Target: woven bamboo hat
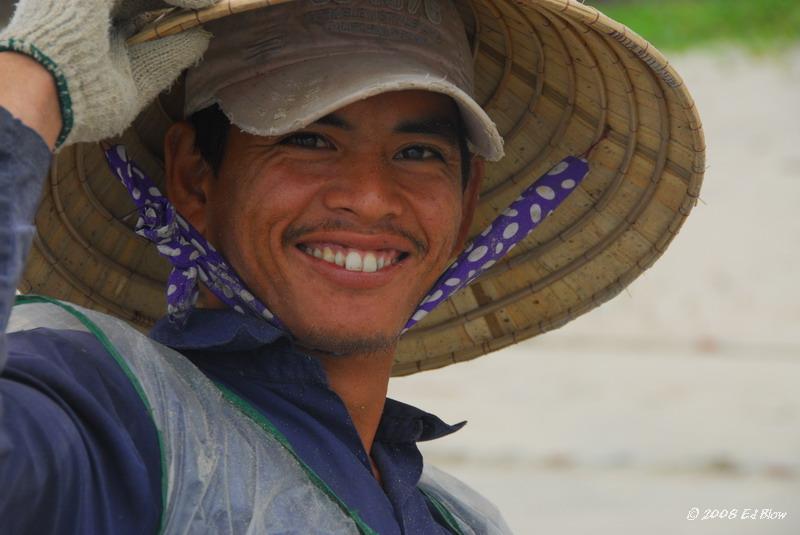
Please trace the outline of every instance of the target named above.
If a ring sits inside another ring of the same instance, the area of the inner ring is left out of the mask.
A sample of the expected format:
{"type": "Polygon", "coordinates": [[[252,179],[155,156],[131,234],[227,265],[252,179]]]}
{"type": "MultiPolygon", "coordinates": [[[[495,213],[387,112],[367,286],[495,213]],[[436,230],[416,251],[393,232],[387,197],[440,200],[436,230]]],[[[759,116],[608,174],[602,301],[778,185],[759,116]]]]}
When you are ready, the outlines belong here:
{"type": "MultiPolygon", "coordinates": [[[[561,326],[615,296],[660,257],[697,201],[705,166],[703,130],[693,102],[682,80],[659,51],[638,35],[589,6],[570,0],[456,0],[471,45],[476,75],[475,96],[505,137],[505,159],[489,164],[472,230],[474,235],[485,227],[530,183],[567,155],[579,155],[597,143],[589,158],[591,173],[569,199],[508,256],[465,290],[455,295],[402,337],[393,373],[403,375],[471,359],[561,326]]],[[[131,232],[137,216],[128,194],[107,168],[100,146],[82,143],[63,150],[54,162],[36,221],[38,230],[20,289],[64,299],[118,316],[145,330],[165,313],[164,285],[171,266],[148,243],[131,232]]],[[[157,183],[163,183],[162,137],[171,123],[182,116],[182,91],[175,87],[141,114],[132,127],[117,140],[157,183]]],[[[180,31],[226,15],[277,3],[269,0],[225,0],[207,10],[167,15],[135,38],[146,39],[180,31]]]]}

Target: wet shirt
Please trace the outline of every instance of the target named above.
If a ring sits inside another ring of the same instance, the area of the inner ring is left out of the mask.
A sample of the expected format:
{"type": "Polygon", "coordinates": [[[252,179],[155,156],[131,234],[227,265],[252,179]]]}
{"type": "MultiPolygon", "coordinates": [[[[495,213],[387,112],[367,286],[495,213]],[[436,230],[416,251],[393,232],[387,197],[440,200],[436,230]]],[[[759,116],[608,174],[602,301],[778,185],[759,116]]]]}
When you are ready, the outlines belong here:
{"type": "MultiPolygon", "coordinates": [[[[91,333],[38,329],[0,336],[0,510],[0,533],[132,533],[157,533],[161,512],[160,453],[155,429],[140,398],[120,368],[91,333]]],[[[224,310],[195,310],[181,329],[164,320],[154,327],[152,338],[181,352],[210,378],[234,391],[258,409],[286,436],[297,454],[353,509],[380,534],[436,534],[448,532],[417,487],[424,462],[416,443],[448,435],[464,425],[449,426],[433,415],[388,398],[371,453],[381,473],[382,485],[373,477],[368,456],[341,399],[329,387],[320,362],[302,353],[287,336],[261,321],[224,310]]],[[[0,108],[0,326],[4,333],[14,293],[33,233],[31,223],[42,183],[51,159],[43,140],[0,108]]]]}

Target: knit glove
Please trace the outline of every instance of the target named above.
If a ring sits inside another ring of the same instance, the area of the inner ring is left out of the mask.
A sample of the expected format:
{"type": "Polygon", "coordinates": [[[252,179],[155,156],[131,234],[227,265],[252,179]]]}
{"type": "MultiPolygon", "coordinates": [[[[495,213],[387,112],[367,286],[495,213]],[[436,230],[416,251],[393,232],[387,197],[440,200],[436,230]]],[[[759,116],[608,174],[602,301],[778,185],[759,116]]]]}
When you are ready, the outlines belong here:
{"type": "Polygon", "coordinates": [[[0,32],[0,50],[11,50],[31,56],[51,72],[55,78],[59,95],[63,126],[56,146],[81,142],[97,141],[120,134],[131,124],[140,111],[162,91],[168,88],[184,69],[197,62],[208,47],[210,34],[198,28],[175,35],[128,47],[125,42],[136,30],[135,20],[145,12],[176,6],[196,9],[213,5],[218,0],[20,0],[10,24],[0,32]]]}

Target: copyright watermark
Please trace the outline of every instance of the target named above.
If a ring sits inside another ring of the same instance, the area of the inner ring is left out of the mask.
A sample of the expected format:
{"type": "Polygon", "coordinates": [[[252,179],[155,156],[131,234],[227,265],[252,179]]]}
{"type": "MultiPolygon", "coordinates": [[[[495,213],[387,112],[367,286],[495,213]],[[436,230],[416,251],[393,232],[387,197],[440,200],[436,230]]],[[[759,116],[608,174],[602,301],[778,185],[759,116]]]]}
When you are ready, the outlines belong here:
{"type": "Polygon", "coordinates": [[[692,507],[689,511],[686,517],[689,521],[700,520],[702,521],[709,520],[783,520],[789,516],[787,512],[774,510],[770,508],[716,509],[707,508],[702,510],[697,507],[692,507]]]}

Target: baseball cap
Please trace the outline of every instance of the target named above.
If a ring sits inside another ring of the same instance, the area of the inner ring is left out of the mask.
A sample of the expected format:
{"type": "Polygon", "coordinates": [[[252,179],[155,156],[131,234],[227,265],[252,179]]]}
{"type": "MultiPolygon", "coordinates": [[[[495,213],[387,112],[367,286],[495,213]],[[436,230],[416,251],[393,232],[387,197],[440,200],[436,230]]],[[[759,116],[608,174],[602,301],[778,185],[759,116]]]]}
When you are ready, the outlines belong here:
{"type": "Polygon", "coordinates": [[[352,103],[385,92],[407,90],[425,90],[448,95],[458,105],[467,133],[470,150],[492,162],[503,157],[503,141],[494,123],[473,97],[473,63],[463,23],[456,9],[449,0],[423,0],[408,2],[388,0],[301,0],[216,20],[205,27],[215,36],[202,62],[188,71],[187,78],[185,116],[217,103],[234,125],[251,134],[267,136],[282,135],[303,128],[324,116],[352,103]]]}

